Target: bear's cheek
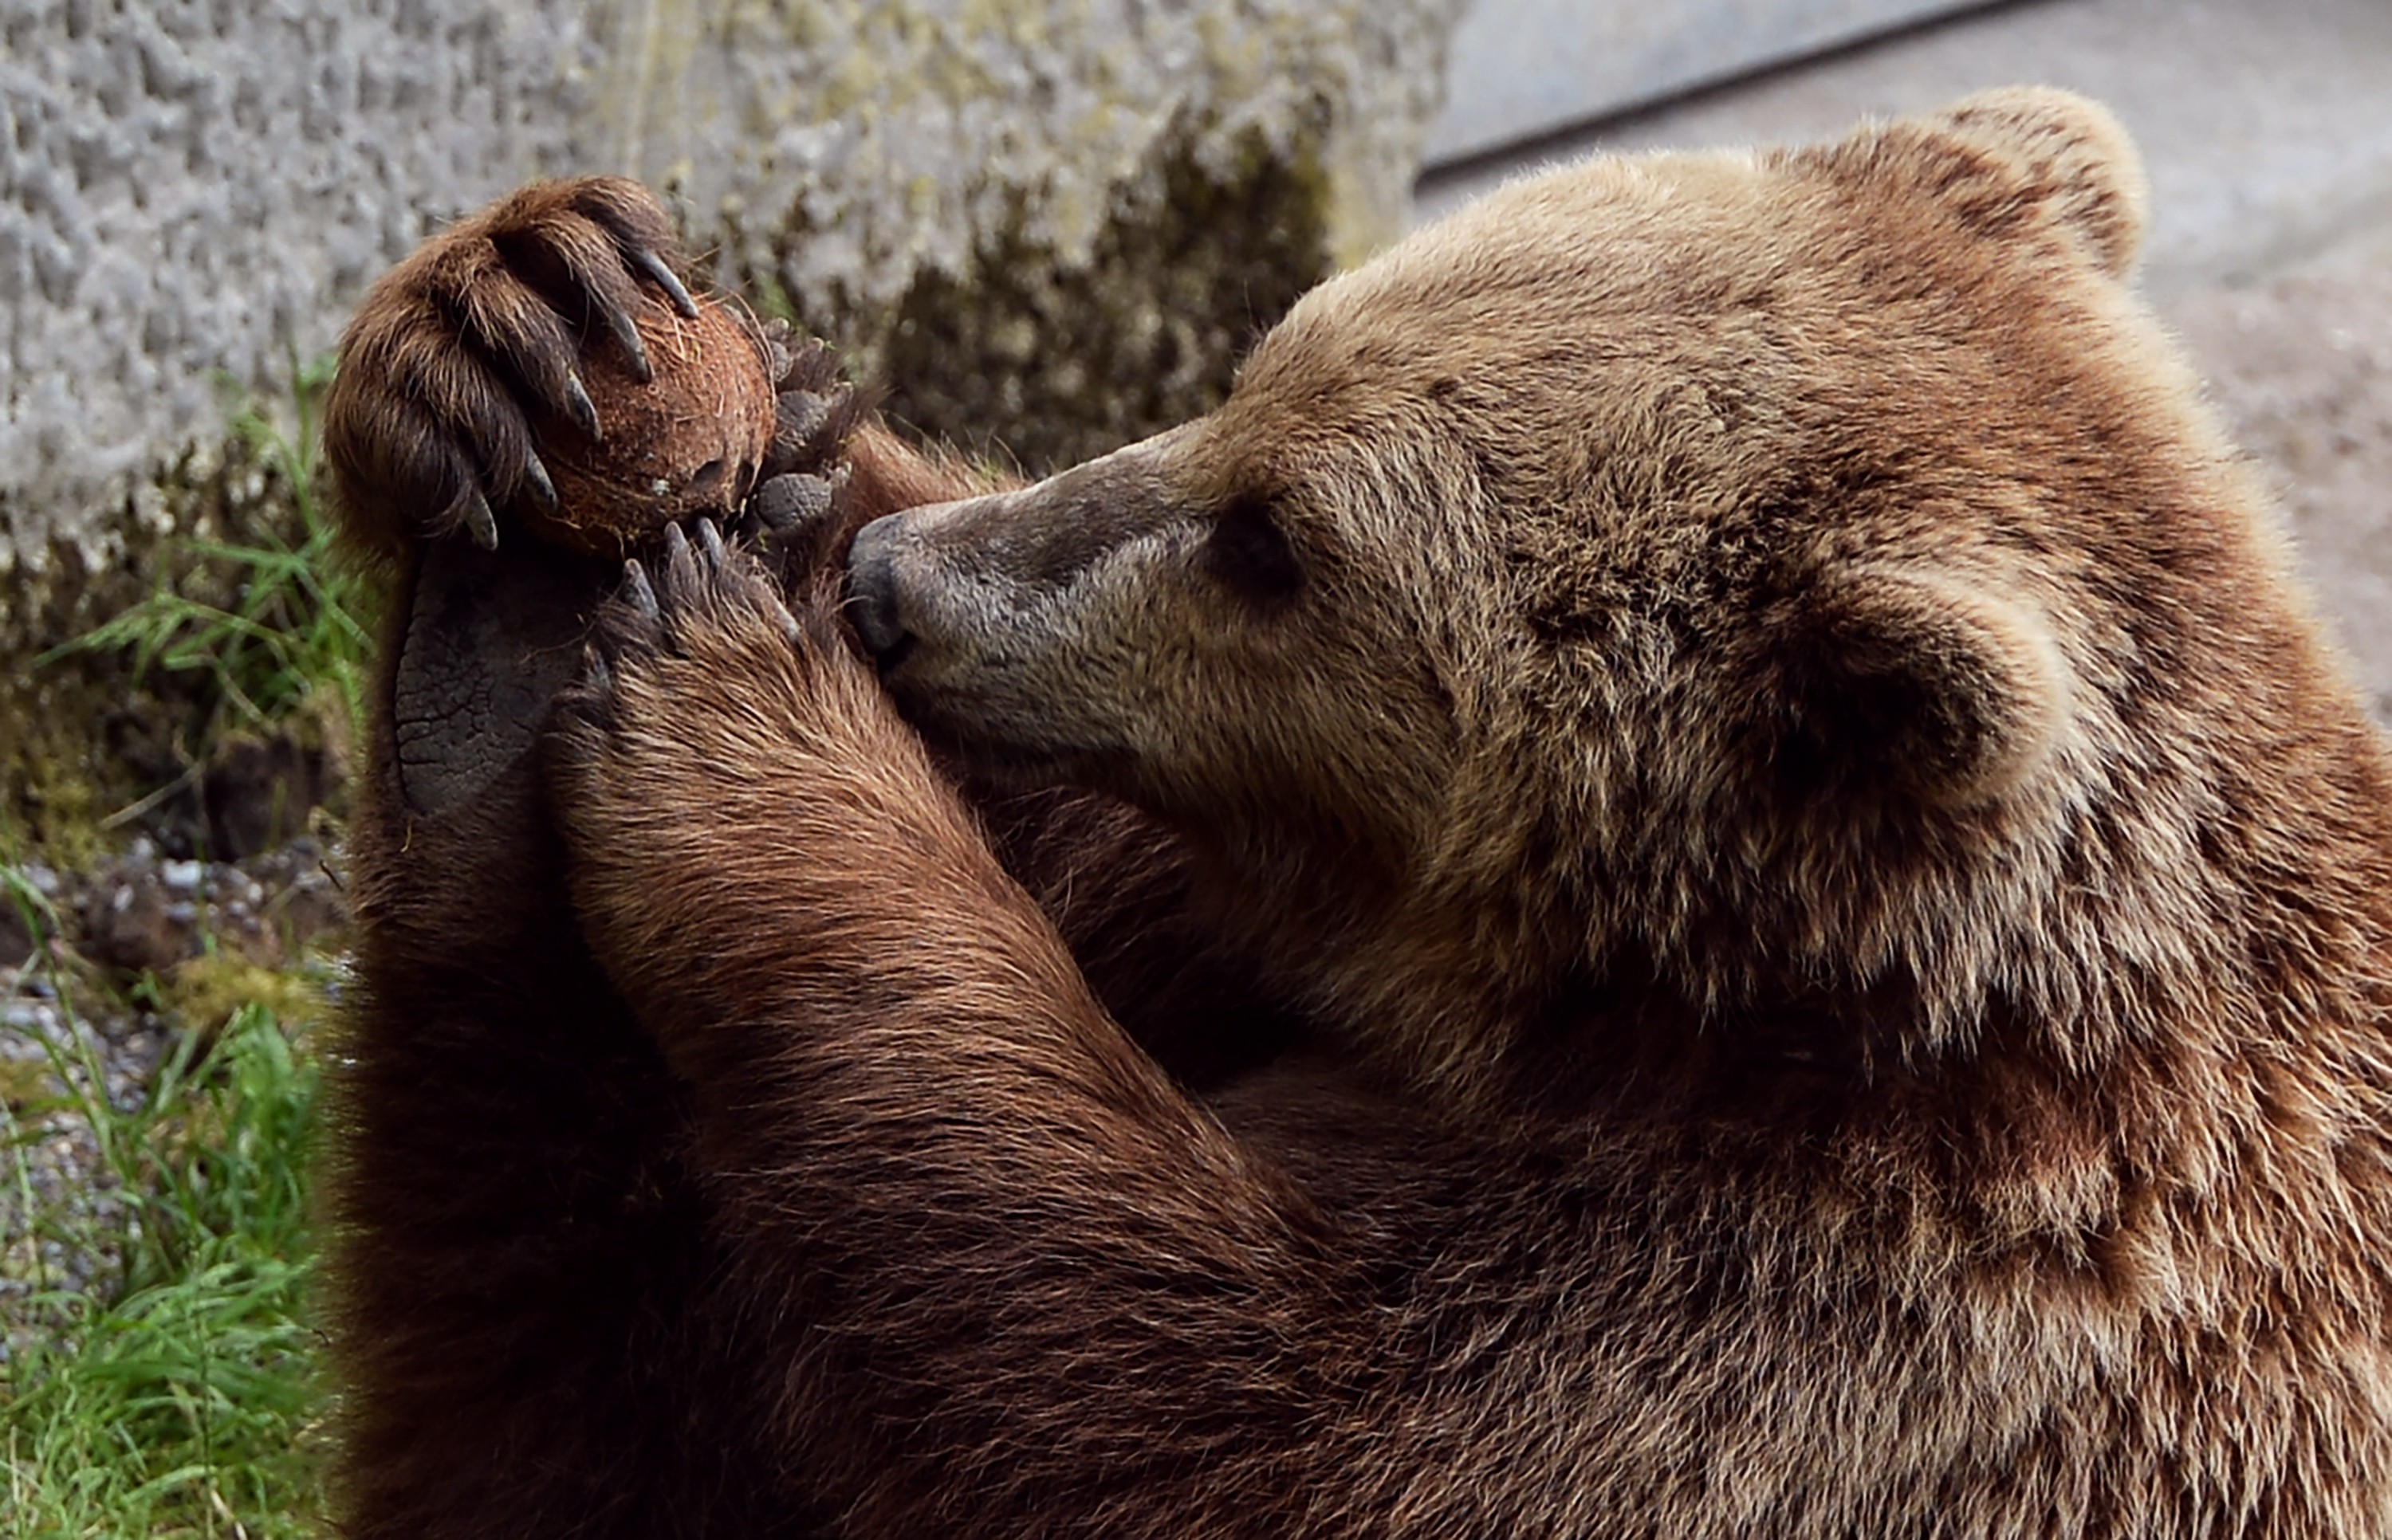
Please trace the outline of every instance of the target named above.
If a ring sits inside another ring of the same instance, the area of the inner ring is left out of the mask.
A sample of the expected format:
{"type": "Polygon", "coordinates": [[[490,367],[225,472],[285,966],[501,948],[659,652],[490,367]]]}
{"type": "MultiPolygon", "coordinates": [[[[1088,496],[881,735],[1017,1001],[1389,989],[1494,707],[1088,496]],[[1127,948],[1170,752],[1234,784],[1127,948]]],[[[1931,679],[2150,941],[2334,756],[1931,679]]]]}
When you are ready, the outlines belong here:
{"type": "Polygon", "coordinates": [[[975,770],[1010,783],[1091,782],[1113,777],[1109,768],[1125,757],[1127,746],[1117,724],[1105,719],[1109,713],[1088,709],[1087,688],[1058,690],[1051,656],[1025,657],[1000,647],[965,656],[916,654],[885,680],[902,714],[929,738],[960,754],[975,770]]]}
{"type": "Polygon", "coordinates": [[[968,616],[939,616],[930,603],[917,602],[922,632],[894,662],[884,662],[883,681],[904,715],[927,735],[957,752],[980,771],[1016,783],[1066,782],[1124,792],[1146,782],[1154,760],[1183,756],[1194,696],[1186,639],[1155,635],[1151,616],[1111,614],[1083,594],[1030,595],[1018,590],[968,616]]]}

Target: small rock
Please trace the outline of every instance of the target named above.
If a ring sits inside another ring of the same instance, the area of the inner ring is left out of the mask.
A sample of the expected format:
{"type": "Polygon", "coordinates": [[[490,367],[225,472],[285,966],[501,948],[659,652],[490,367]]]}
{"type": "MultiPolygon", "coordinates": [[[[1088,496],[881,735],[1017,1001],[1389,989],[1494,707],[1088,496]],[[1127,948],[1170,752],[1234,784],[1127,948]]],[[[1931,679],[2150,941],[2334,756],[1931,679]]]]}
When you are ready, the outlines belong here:
{"type": "Polygon", "coordinates": [[[266,741],[231,733],[217,744],[200,784],[209,849],[239,858],[259,853],[292,837],[305,825],[309,810],[320,803],[335,774],[322,748],[303,744],[285,733],[266,741]]]}
{"type": "Polygon", "coordinates": [[[195,911],[188,902],[169,903],[164,886],[151,872],[103,879],[84,905],[82,950],[102,965],[129,972],[162,972],[196,951],[195,911]]]}

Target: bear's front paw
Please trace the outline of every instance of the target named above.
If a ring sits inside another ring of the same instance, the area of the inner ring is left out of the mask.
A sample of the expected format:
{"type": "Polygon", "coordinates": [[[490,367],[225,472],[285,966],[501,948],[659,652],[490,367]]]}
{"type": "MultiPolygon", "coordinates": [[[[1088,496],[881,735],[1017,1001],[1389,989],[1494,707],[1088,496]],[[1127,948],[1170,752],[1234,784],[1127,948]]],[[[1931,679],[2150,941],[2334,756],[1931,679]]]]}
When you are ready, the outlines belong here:
{"type": "Polygon", "coordinates": [[[412,539],[462,533],[488,549],[499,542],[498,512],[516,506],[541,513],[558,508],[558,487],[535,447],[534,414],[551,414],[597,439],[600,417],[586,382],[585,347],[614,348],[614,362],[638,380],[654,374],[638,317],[656,302],[686,323],[701,313],[676,268],[679,258],[670,221],[644,188],[620,178],[588,177],[535,184],[432,238],[374,286],[346,333],[325,419],[325,445],[353,530],[368,545],[392,550],[412,539]]]}
{"type": "Polygon", "coordinates": [[[561,694],[546,747],[550,798],[569,852],[570,881],[584,930],[610,975],[656,1029],[703,994],[690,958],[722,951],[721,924],[752,899],[758,863],[811,833],[837,843],[862,810],[904,756],[899,729],[871,673],[838,628],[835,589],[820,581],[788,602],[756,555],[704,520],[668,527],[655,563],[626,562],[623,585],[595,617],[579,679],[561,694]]]}
{"type": "Polygon", "coordinates": [[[432,238],[374,286],[343,340],[339,369],[326,407],[324,442],[351,531],[362,545],[393,554],[415,541],[462,535],[491,550],[510,518],[543,541],[606,556],[644,546],[666,523],[706,511],[734,515],[760,487],[775,485],[753,511],[764,527],[786,532],[834,503],[844,441],[864,411],[826,344],[795,341],[780,322],[760,327],[738,304],[690,293],[670,218],[644,188],[618,177],[585,177],[534,184],[432,238]]]}
{"type": "Polygon", "coordinates": [[[678,524],[667,527],[658,562],[626,561],[622,586],[597,615],[585,652],[583,678],[559,700],[559,734],[582,755],[607,751],[601,740],[658,727],[657,716],[691,717],[718,706],[734,717],[779,676],[805,673],[805,654],[841,645],[826,616],[811,628],[798,620],[753,551],[725,540],[713,519],[694,520],[694,537],[678,524]]]}
{"type": "Polygon", "coordinates": [[[571,852],[572,881],[585,925],[601,954],[644,951],[641,936],[660,915],[701,911],[701,902],[661,899],[736,863],[735,848],[756,843],[760,821],[769,820],[779,759],[805,695],[809,655],[821,644],[786,607],[752,553],[725,542],[712,520],[699,520],[693,537],[669,525],[656,563],[628,561],[619,590],[599,611],[585,648],[581,677],[559,696],[547,749],[552,805],[571,852]]]}
{"type": "Polygon", "coordinates": [[[852,726],[888,714],[875,682],[840,626],[836,586],[820,574],[787,597],[753,550],[725,539],[713,521],[700,518],[686,535],[679,524],[667,527],[657,562],[627,561],[621,589],[598,613],[585,650],[582,678],[559,697],[549,778],[569,836],[601,861],[700,838],[687,825],[695,797],[709,809],[702,826],[709,833],[741,818],[769,818],[807,777],[806,766],[829,755],[852,726]]]}

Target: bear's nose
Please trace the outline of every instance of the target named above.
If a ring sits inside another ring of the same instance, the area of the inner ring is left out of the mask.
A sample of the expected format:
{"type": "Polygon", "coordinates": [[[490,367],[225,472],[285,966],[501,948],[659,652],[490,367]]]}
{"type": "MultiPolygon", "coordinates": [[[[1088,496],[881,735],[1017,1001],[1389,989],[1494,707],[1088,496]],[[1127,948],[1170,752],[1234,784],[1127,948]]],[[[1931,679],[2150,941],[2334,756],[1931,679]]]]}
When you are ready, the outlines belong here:
{"type": "Polygon", "coordinates": [[[899,602],[895,555],[900,514],[891,514],[873,521],[857,533],[851,547],[848,577],[852,618],[860,639],[884,670],[895,666],[910,650],[916,637],[904,625],[899,602]]]}

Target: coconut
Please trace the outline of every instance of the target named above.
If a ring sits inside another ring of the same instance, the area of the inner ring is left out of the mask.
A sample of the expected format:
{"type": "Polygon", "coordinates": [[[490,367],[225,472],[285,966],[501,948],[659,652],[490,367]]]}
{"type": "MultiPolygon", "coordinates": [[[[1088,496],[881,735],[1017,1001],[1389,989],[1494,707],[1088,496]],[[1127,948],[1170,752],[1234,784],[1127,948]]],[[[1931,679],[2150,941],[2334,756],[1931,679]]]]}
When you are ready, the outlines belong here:
{"type": "Polygon", "coordinates": [[[768,344],[744,312],[707,297],[694,320],[654,300],[644,300],[635,317],[654,377],[641,382],[620,348],[604,343],[580,359],[581,378],[602,430],[595,441],[561,413],[544,413],[535,425],[538,449],[559,496],[553,512],[522,498],[520,511],[526,524],[540,537],[592,554],[621,555],[667,524],[708,511],[723,512],[741,507],[754,485],[774,433],[776,396],[768,364],[768,344]]]}

